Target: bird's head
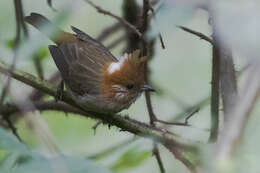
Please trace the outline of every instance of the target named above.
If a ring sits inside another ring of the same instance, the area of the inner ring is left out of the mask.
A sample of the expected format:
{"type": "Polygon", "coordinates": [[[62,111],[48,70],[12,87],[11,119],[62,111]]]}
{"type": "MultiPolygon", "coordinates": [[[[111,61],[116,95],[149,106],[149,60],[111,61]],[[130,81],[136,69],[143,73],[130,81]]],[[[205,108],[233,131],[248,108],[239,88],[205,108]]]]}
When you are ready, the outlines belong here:
{"type": "Polygon", "coordinates": [[[121,103],[131,103],[135,101],[138,96],[144,91],[154,91],[154,89],[150,86],[145,83],[144,73],[144,69],[146,61],[147,61],[147,57],[139,57],[140,51],[136,50],[131,54],[126,54],[117,62],[108,62],[105,66],[102,73],[101,84],[101,89],[104,95],[109,98],[121,103]]]}

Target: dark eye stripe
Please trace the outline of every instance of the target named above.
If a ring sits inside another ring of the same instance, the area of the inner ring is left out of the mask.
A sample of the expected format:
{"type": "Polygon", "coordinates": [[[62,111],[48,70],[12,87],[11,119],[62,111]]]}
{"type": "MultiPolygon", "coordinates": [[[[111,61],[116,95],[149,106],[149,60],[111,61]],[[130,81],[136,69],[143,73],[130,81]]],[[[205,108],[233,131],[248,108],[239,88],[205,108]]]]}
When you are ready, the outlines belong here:
{"type": "Polygon", "coordinates": [[[129,84],[125,87],[127,87],[127,89],[131,89],[135,86],[133,84],[129,84]]]}

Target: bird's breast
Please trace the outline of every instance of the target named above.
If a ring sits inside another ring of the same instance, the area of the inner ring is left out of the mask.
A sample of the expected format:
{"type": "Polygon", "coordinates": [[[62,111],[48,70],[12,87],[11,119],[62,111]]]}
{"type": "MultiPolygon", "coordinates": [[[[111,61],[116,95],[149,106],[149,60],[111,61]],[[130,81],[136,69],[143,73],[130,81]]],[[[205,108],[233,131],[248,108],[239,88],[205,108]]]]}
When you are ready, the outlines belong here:
{"type": "MultiPolygon", "coordinates": [[[[137,99],[135,98],[133,98],[126,101],[127,100],[123,101],[121,98],[121,101],[115,98],[110,98],[99,95],[99,96],[88,95],[86,94],[87,95],[74,97],[74,100],[80,104],[80,105],[85,107],[86,109],[91,110],[96,112],[107,113],[116,113],[121,111],[121,110],[129,108],[132,103],[137,99]]],[[[118,95],[117,98],[123,97],[122,95],[118,95]]]]}

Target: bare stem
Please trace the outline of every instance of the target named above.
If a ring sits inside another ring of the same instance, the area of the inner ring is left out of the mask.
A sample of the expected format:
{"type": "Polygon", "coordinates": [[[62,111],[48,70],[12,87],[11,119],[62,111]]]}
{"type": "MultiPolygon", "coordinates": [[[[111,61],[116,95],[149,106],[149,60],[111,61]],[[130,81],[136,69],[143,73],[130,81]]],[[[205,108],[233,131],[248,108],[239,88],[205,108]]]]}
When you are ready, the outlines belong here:
{"type": "Polygon", "coordinates": [[[88,4],[95,8],[98,12],[103,14],[106,15],[110,16],[114,18],[124,25],[126,27],[134,32],[140,37],[142,37],[142,35],[140,31],[134,26],[122,18],[98,6],[91,1],[89,0],[85,0],[88,4]]]}

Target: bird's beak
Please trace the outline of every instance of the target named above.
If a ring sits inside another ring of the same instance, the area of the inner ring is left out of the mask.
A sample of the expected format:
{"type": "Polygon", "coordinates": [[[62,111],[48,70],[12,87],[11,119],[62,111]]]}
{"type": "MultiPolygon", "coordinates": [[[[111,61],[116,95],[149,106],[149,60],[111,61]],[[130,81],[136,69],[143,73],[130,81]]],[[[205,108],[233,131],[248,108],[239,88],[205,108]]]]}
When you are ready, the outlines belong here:
{"type": "Polygon", "coordinates": [[[154,90],[150,85],[143,85],[141,89],[141,91],[144,91],[155,92],[155,88],[154,90]]]}

